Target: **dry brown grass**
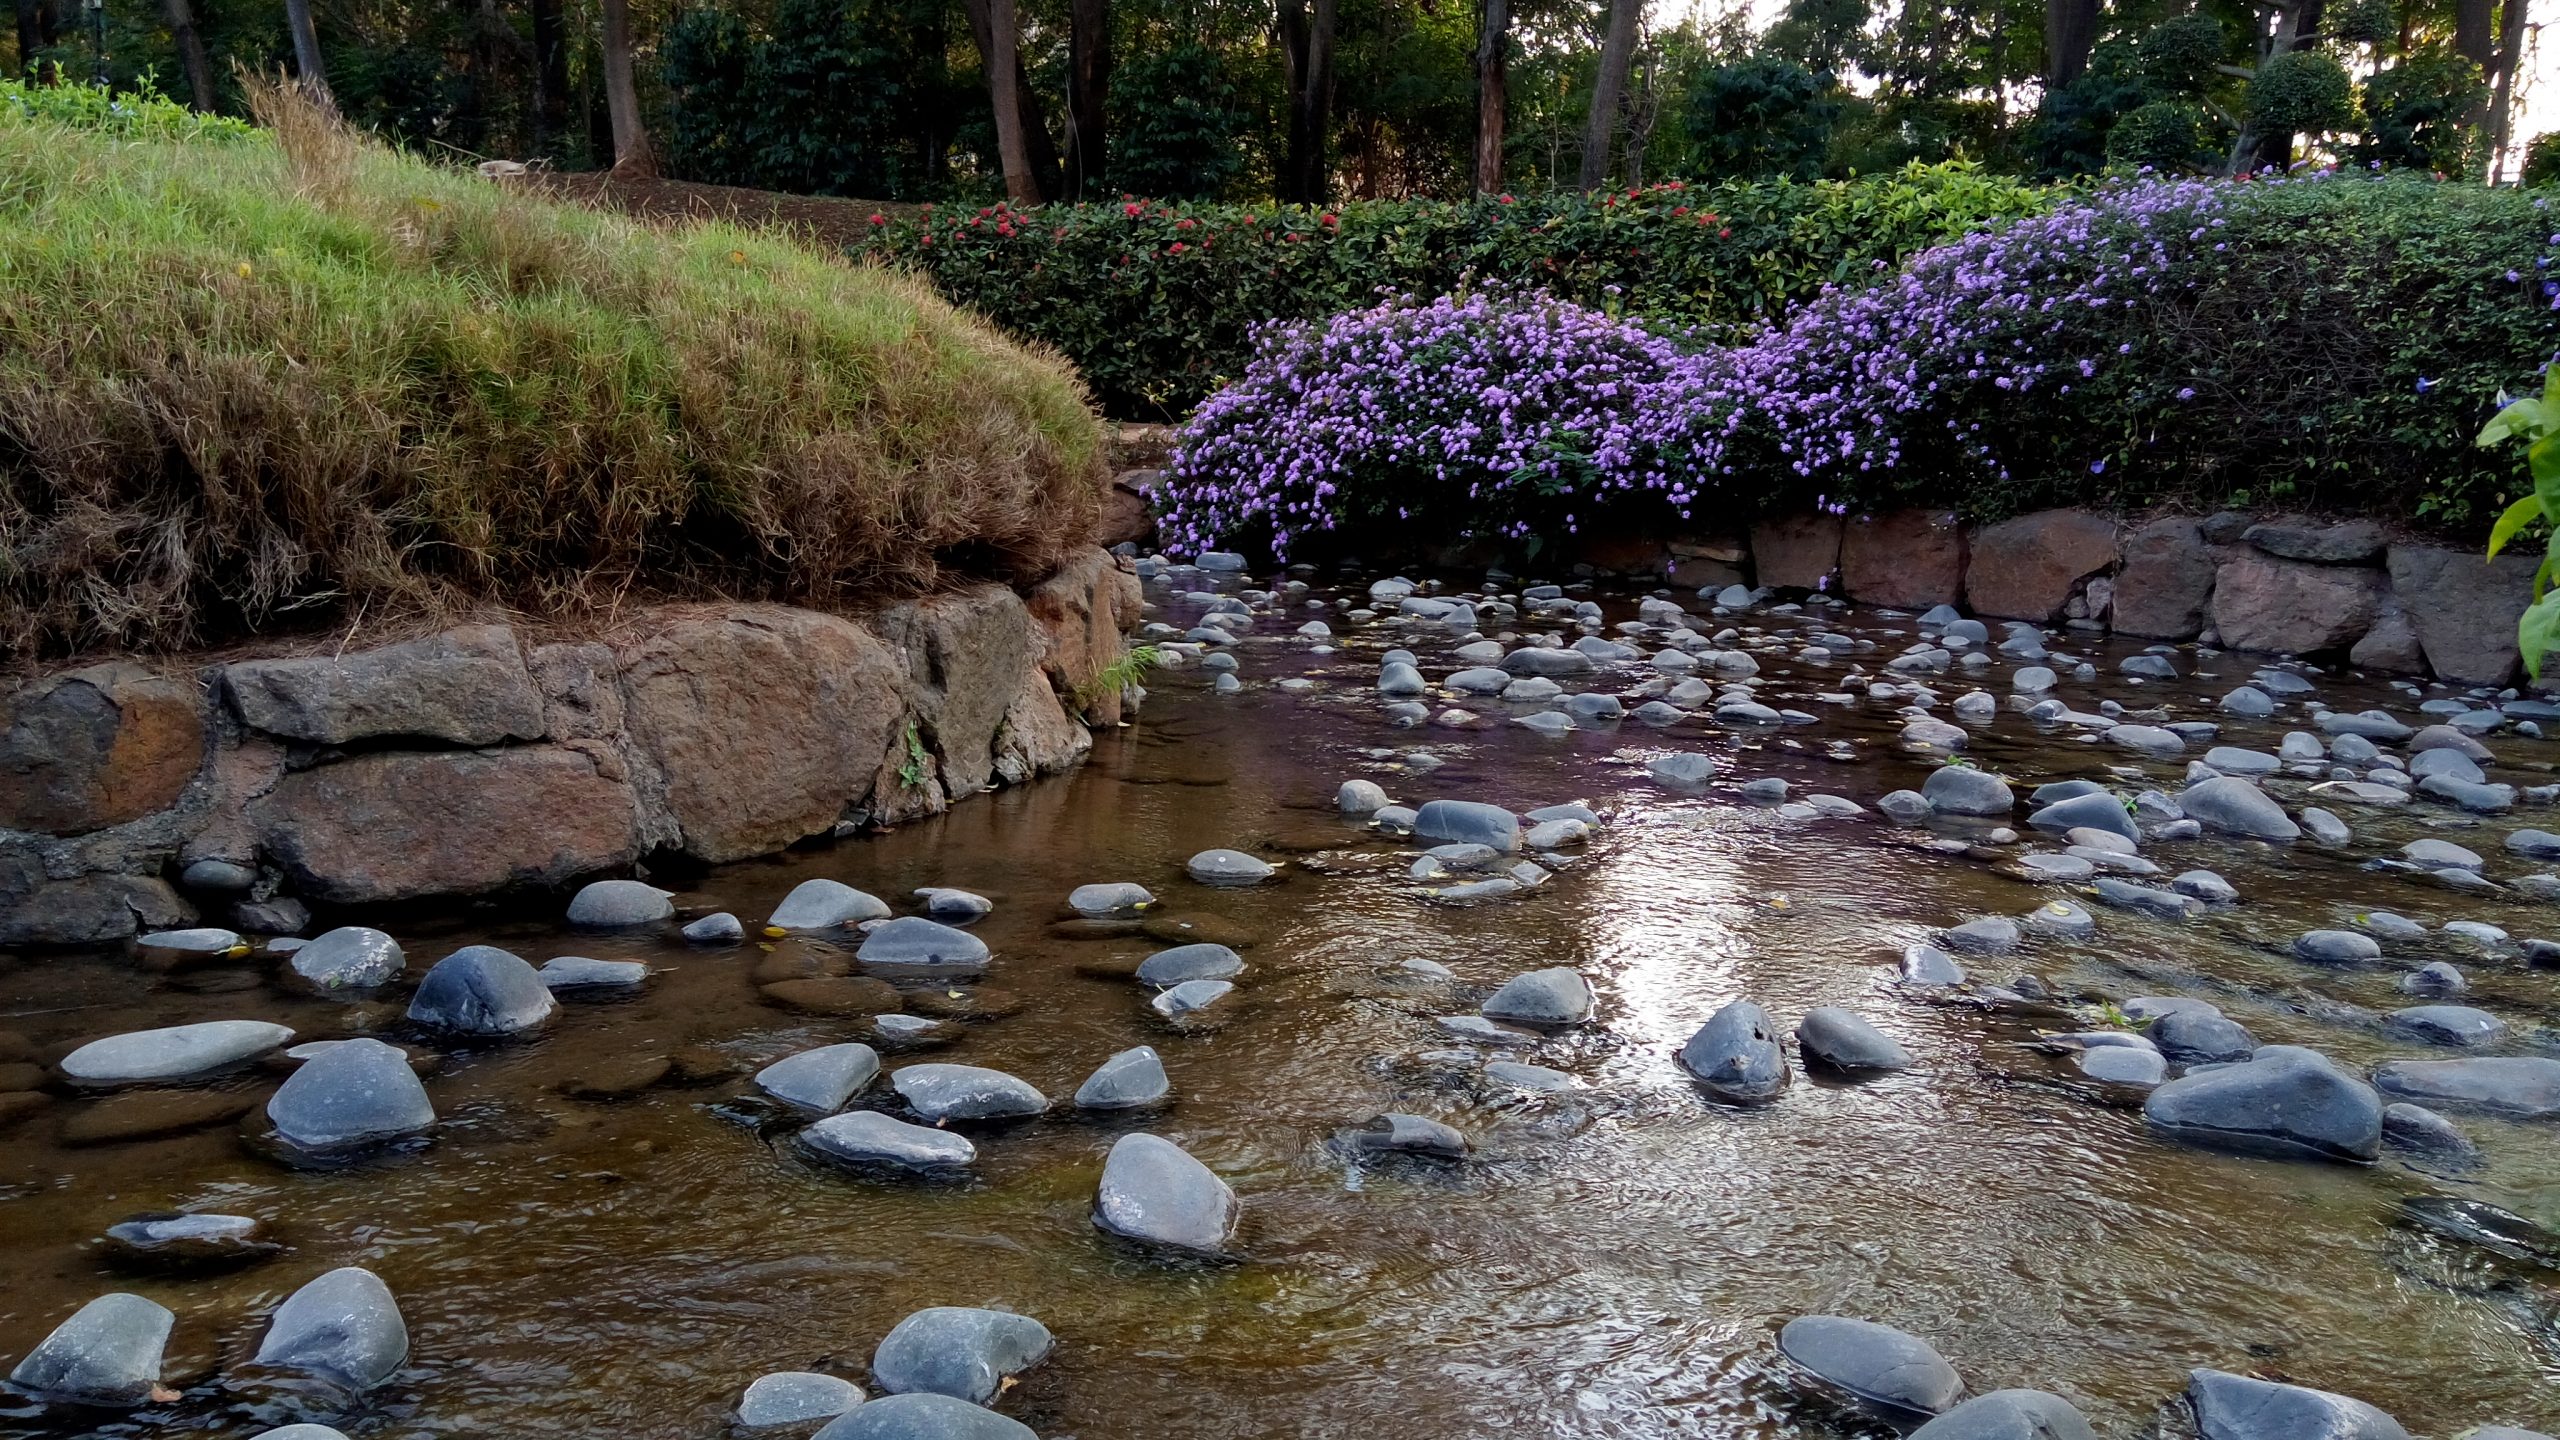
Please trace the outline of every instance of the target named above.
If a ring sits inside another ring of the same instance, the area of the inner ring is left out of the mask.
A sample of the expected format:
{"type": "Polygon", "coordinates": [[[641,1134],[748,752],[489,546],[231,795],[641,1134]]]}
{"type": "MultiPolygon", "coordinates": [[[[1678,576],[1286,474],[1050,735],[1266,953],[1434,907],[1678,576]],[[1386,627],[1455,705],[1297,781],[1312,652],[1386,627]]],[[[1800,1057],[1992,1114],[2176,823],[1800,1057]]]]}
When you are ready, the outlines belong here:
{"type": "Polygon", "coordinates": [[[1071,371],[949,308],[918,284],[725,224],[658,231],[391,154],[279,93],[259,105],[272,140],[253,144],[135,143],[0,118],[0,545],[0,657],[14,662],[104,648],[178,649],[368,617],[377,624],[489,601],[551,616],[637,599],[739,596],[852,609],[964,575],[1032,579],[1092,535],[1107,482],[1098,425],[1071,371]]]}

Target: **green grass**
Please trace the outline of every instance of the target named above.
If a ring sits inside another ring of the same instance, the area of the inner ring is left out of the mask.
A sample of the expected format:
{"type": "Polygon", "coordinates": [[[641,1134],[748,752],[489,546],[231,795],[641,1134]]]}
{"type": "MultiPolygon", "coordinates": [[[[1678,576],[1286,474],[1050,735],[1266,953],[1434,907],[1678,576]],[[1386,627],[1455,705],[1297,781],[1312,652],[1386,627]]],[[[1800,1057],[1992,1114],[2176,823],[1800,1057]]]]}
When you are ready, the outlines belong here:
{"type": "Polygon", "coordinates": [[[552,614],[651,599],[749,596],[848,609],[966,575],[1035,578],[1093,533],[1106,483],[1098,424],[1072,372],[941,303],[920,284],[723,224],[667,231],[533,197],[360,140],[288,95],[267,94],[264,133],[126,137],[0,105],[0,655],[15,661],[112,647],[175,648],[492,603],[552,614]]]}

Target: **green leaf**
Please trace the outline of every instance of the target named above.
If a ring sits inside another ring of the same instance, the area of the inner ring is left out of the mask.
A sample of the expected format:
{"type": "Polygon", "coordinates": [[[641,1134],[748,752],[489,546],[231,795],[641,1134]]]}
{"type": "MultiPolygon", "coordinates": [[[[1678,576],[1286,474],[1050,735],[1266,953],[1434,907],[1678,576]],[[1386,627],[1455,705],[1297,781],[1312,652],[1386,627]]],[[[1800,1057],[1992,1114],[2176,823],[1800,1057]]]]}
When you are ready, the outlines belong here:
{"type": "Polygon", "coordinates": [[[2538,681],[2544,653],[2560,642],[2560,595],[2540,599],[2521,616],[2518,623],[2519,646],[2529,675],[2538,681]]]}
{"type": "Polygon", "coordinates": [[[2517,436],[2539,436],[2551,430],[2550,419],[2554,409],[2538,399],[2517,399],[2506,405],[2484,427],[2477,440],[2481,446],[2490,446],[2517,436]]]}
{"type": "Polygon", "coordinates": [[[2525,526],[2546,514],[2540,494],[2526,496],[2512,503],[2495,523],[2489,538],[2487,554],[2494,559],[2525,526]]]}

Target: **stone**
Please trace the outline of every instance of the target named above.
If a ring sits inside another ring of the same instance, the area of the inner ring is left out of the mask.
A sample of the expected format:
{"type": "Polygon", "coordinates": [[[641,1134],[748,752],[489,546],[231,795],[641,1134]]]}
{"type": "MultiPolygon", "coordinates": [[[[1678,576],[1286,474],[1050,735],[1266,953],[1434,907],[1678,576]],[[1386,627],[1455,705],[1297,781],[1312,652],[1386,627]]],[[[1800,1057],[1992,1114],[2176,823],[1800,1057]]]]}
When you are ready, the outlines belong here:
{"type": "Polygon", "coordinates": [[[1195,980],[1232,980],[1246,968],[1240,956],[1228,946],[1211,943],[1192,943],[1157,952],[1141,962],[1135,976],[1144,983],[1167,987],[1195,980]]]}
{"type": "Polygon", "coordinates": [[[1345,815],[1368,816],[1392,803],[1383,789],[1372,781],[1355,779],[1342,782],[1336,794],[1336,809],[1345,815]]]}
{"type": "Polygon", "coordinates": [[[921,917],[909,916],[887,919],[868,931],[855,955],[862,965],[972,972],[983,970],[992,955],[986,943],[968,932],[921,917]]]}
{"type": "Polygon", "coordinates": [[[2014,795],[2005,780],[1989,772],[1968,766],[1942,765],[1931,772],[1924,783],[1921,794],[1933,811],[1954,815],[1980,817],[2005,817],[2014,809],[2014,795]]]}
{"type": "Polygon", "coordinates": [[[67,1054],[58,1066],[64,1076],[78,1084],[102,1086],[183,1080],[226,1070],[288,1043],[295,1033],[288,1027],[263,1021],[224,1020],[124,1033],[89,1042],[67,1054]]]}
{"type": "Polygon", "coordinates": [[[1589,656],[1575,650],[1527,647],[1510,652],[1504,659],[1501,666],[1502,671],[1514,676],[1543,676],[1551,679],[1587,675],[1597,667],[1589,656]]]}
{"type": "Polygon", "coordinates": [[[2097,1440],[2082,1414],[2066,1400],[2040,1390],[2014,1389],[1993,1392],[1967,1400],[1912,1431],[1909,1440],[2097,1440]]]}
{"type": "Polygon", "coordinates": [[[106,1228],[105,1240],[112,1256],[124,1266],[177,1270],[234,1266],[279,1255],[285,1247],[269,1239],[262,1224],[252,1217],[204,1212],[188,1213],[163,1212],[136,1216],[106,1228]]]}
{"type": "Polygon", "coordinates": [[[876,897],[830,878],[813,878],[796,885],[766,920],[769,927],[788,931],[832,929],[890,917],[891,907],[876,897]]]}
{"type": "Polygon", "coordinates": [[[297,892],[312,900],[349,905],[559,885],[582,875],[626,867],[639,856],[636,799],[620,760],[606,754],[555,745],[524,745],[489,751],[375,752],[287,773],[247,810],[259,847],[276,861],[297,892]]]}
{"type": "Polygon", "coordinates": [[[799,1132],[798,1143],[824,1157],[844,1164],[890,1166],[923,1173],[960,1170],[974,1163],[978,1152],[973,1142],[948,1130],[907,1123],[876,1111],[866,1110],[826,1115],[799,1132]]]}
{"type": "Polygon", "coordinates": [[[131,1407],[150,1402],[158,1388],[164,1349],[176,1318],[168,1309],[139,1295],[117,1292],[94,1298],[57,1327],[11,1370],[11,1384],[40,1396],[96,1406],[131,1407]]]}
{"type": "Polygon", "coordinates": [[[2075,829],[2089,828],[2136,843],[2141,839],[2139,829],[2123,804],[2111,794],[2102,791],[2067,798],[2034,811],[2027,819],[2030,827],[2050,833],[2065,834],[2075,829]]]}
{"type": "Polygon", "coordinates": [[[1867,1403],[1917,1415],[1934,1416],[1953,1407],[1963,1397],[1965,1386],[1953,1367],[1929,1343],[1900,1330],[1869,1321],[1837,1316],[1816,1315],[1793,1318],[1780,1331],[1778,1347],[1787,1359],[1819,1379],[1867,1403]]]}
{"type": "Polygon", "coordinates": [[[2241,541],[2280,558],[2332,565],[2360,564],[2380,557],[2386,542],[2380,525],[2366,519],[2329,523],[2270,521],[2251,525],[2243,532],[2241,541]]]}
{"type": "Polygon", "coordinates": [[[65,1147],[112,1145],[169,1137],[235,1121],[255,1106],[255,1097],[238,1091],[154,1090],[130,1091],[86,1104],[65,1117],[57,1134],[65,1147]]]}
{"type": "Polygon", "coordinates": [[[2198,901],[2182,893],[2134,884],[2101,876],[2091,887],[2099,900],[2112,906],[2140,911],[2167,919],[2182,920],[2190,918],[2201,908],[2198,901]]]}
{"type": "Polygon", "coordinates": [[[2233,835],[2281,843],[2298,839],[2302,828],[2284,813],[2283,808],[2246,778],[2221,776],[2192,784],[2179,794],[2178,801],[2187,818],[2196,820],[2209,829],[2233,835]]]}
{"type": "Polygon", "coordinates": [[[2386,1104],[2383,1114],[2383,1143],[2386,1148],[2460,1168],[2467,1168],[2480,1159],[2476,1145],[2453,1123],[2431,1109],[2404,1102],[2386,1104]]]}
{"type": "Polygon", "coordinates": [[[2202,1368],[2191,1371],[2186,1395],[2195,1417],[2199,1440],[2411,1440],[2407,1432],[2387,1414],[2360,1401],[2321,1391],[2202,1368]]]}
{"type": "Polygon", "coordinates": [[[1034,1431],[1015,1420],[951,1396],[922,1392],[884,1396],[869,1401],[833,1420],[816,1432],[815,1440],[1038,1440],[1034,1431]]]}
{"type": "Polygon", "coordinates": [[[2380,945],[2370,936],[2353,931],[2322,929],[2306,932],[2293,940],[2291,948],[2295,957],[2310,963],[2328,965],[2354,965],[2370,963],[2379,959],[2382,953],[2380,945]]]}
{"type": "Polygon", "coordinates": [[[2560,859],[2560,835],[2548,831],[2527,828],[2511,832],[2504,841],[2504,847],[2511,852],[2536,859],[2560,859]]]}
{"type": "Polygon", "coordinates": [[[620,928],[645,925],[669,918],[674,914],[671,893],[634,880],[606,880],[589,883],[578,891],[568,907],[567,920],[572,925],[591,928],[620,928]]]}
{"type": "Polygon", "coordinates": [[[1918,792],[1906,789],[1891,791],[1878,799],[1876,808],[1889,819],[1902,824],[1913,824],[1925,819],[1931,810],[1928,800],[1918,792]]]}
{"type": "Polygon", "coordinates": [[[1907,509],[1858,518],[1841,529],[1837,564],[1843,593],[1863,605],[1918,610],[1953,602],[1962,597],[1967,548],[1964,530],[1953,515],[1943,510],[1907,509]]]}
{"type": "Polygon", "coordinates": [[[2111,626],[2117,633],[2151,639],[2179,641],[2193,639],[2204,627],[2215,578],[2215,561],[2195,520],[2172,516],[2151,521],[2129,532],[2123,539],[2123,568],[2115,577],[2111,626]]]}
{"type": "Polygon", "coordinates": [[[471,945],[451,953],[429,970],[407,1010],[408,1019],[430,1028],[470,1035],[506,1035],[520,1032],[544,1023],[558,1007],[532,966],[513,953],[487,945],[471,945]]]}
{"type": "Polygon", "coordinates": [[[759,987],[759,995],[773,1004],[802,1013],[820,1015],[875,1015],[899,1009],[903,1003],[900,992],[883,980],[871,977],[816,976],[772,982],[759,987]]]}
{"type": "Polygon", "coordinates": [[[835,1376],[812,1372],[782,1371],[767,1374],[748,1384],[737,1410],[738,1423],[749,1428],[765,1428],[831,1418],[845,1414],[864,1402],[864,1392],[851,1382],[835,1376]]]}
{"type": "Polygon", "coordinates": [[[759,1087],[787,1104],[824,1115],[840,1110],[856,1095],[869,1086],[881,1070],[879,1054],[869,1046],[861,1043],[838,1043],[799,1052],[766,1066],[754,1076],[759,1087]]]}
{"type": "Polygon", "coordinates": [[[2393,544],[2388,557],[2391,588],[2415,626],[2426,661],[2440,679],[2459,684],[2502,686],[2514,680],[2522,664],[2517,645],[2517,621],[2533,598],[2532,578],[2539,562],[2535,557],[2516,550],[2486,562],[2478,549],[2393,544]]]}
{"type": "Polygon", "coordinates": [[[386,738],[420,738],[457,746],[482,746],[541,739],[546,733],[544,706],[511,628],[484,623],[344,655],[239,661],[223,667],[222,679],[235,711],[250,728],[303,744],[334,746],[386,738]]]}
{"type": "Polygon", "coordinates": [[[130,822],[175,806],[205,762],[205,725],[197,686],[128,661],[113,661],[31,681],[0,699],[0,828],[65,835],[84,833],[130,822]]]}
{"type": "Polygon", "coordinates": [[[347,1266],[327,1272],[295,1291],[275,1310],[255,1358],[263,1366],[311,1373],[353,1390],[369,1389],[390,1377],[407,1360],[409,1333],[392,1292],[379,1277],[363,1267],[347,1266]]]}
{"type": "Polygon", "coordinates": [[[2213,624],[2225,648],[2281,654],[2314,654],[2345,649],[2372,628],[2385,589],[2378,571],[2327,566],[2279,559],[2252,551],[2234,552],[2218,567],[2212,601],[2213,624]]]}
{"type": "Polygon", "coordinates": [[[2457,996],[2466,992],[2468,984],[2460,969],[2446,962],[2436,960],[2401,978],[2399,989],[2408,994],[2444,997],[2457,996]]]}
{"type": "Polygon", "coordinates": [[[1809,1066],[1817,1062],[1834,1070],[1850,1072],[1895,1071],[1908,1069],[1912,1063],[1909,1053],[1856,1014],[1837,1006],[1820,1006],[1807,1010],[1796,1031],[1797,1043],[1809,1066]]]}
{"type": "Polygon", "coordinates": [[[367,1037],[332,1044],[293,1071],[266,1104],[266,1115],[281,1139],[302,1151],[326,1153],[422,1132],[435,1123],[435,1111],[406,1054],[396,1047],[367,1037]]]}
{"type": "Polygon", "coordinates": [[[2149,1047],[2119,1046],[2112,1045],[2081,1050],[2076,1057],[2077,1067],[2089,1078],[2109,1083],[2155,1087],[2166,1079],[2168,1060],[2157,1050],[2149,1047]]]}
{"type": "Polygon", "coordinates": [[[2319,1053],[2290,1046],[2265,1046],[2246,1062],[2189,1074],[2152,1091],[2143,1107],[2147,1122],[2163,1135],[2191,1144],[2287,1158],[2370,1161],[2379,1154],[2382,1104],[2373,1087],[2346,1074],[2319,1053]]]}
{"type": "Polygon", "coordinates": [[[1754,570],[1761,585],[1772,589],[1813,591],[1826,588],[1838,573],[1844,543],[1844,524],[1840,516],[1820,511],[1769,518],[1751,527],[1750,547],[1754,570]]]}
{"type": "Polygon", "coordinates": [[[2022,942],[2018,924],[2001,917],[1985,917],[1954,925],[1941,933],[1941,942],[1951,949],[1974,954],[1999,954],[2013,950],[2022,942]]]}
{"type": "Polygon", "coordinates": [[[586,990],[631,988],[643,984],[649,973],[646,963],[633,961],[611,961],[579,956],[561,956],[548,961],[535,972],[541,983],[555,994],[586,990]]]}
{"type": "MultiPolygon", "coordinates": [[[[2317,722],[2320,729],[2327,734],[2340,737],[2355,736],[2363,739],[2397,743],[2409,739],[2415,732],[2386,711],[2372,709],[2361,712],[2328,711],[2320,715],[2317,722]]],[[[2333,747],[2334,754],[2341,747],[2333,747]]],[[[2342,753],[2337,758],[2346,758],[2342,753]]]]}
{"type": "Polygon", "coordinates": [[[2426,836],[2402,846],[2402,858],[2413,864],[2429,869],[2456,868],[2474,871],[2480,870],[2485,862],[2479,854],[2453,842],[2426,836]]]}
{"type": "Polygon", "coordinates": [[[2114,567],[2119,556],[2115,521],[2088,511],[2064,509],[2035,512],[1986,527],[1972,535],[1966,583],[1967,606],[1977,615],[2048,623],[2060,619],[2080,580],[2114,567]]]}
{"type": "Polygon", "coordinates": [[[2423,674],[2427,668],[2423,648],[2413,621],[2396,595],[2386,593],[2380,601],[2372,628],[2349,649],[2349,663],[2363,669],[2395,674],[2423,674]]]}
{"type": "Polygon", "coordinates": [[[1441,1159],[1463,1159],[1471,1147],[1463,1133],[1444,1123],[1401,1112],[1388,1112],[1375,1116],[1348,1137],[1351,1144],[1361,1150],[1378,1153],[1418,1154],[1441,1159]]]}
{"type": "Polygon", "coordinates": [[[208,927],[197,927],[148,933],[135,937],[135,946],[141,950],[198,960],[212,959],[237,952],[245,953],[246,945],[242,936],[234,930],[208,927]]]}
{"type": "Polygon", "coordinates": [[[1006,1120],[1043,1114],[1049,1106],[1046,1097],[1025,1081],[1001,1071],[959,1064],[932,1063],[907,1066],[891,1074],[892,1087],[917,1113],[930,1122],[1006,1120]]]}
{"type": "Polygon", "coordinates": [[[898,1322],[875,1350],[871,1368],[876,1383],[889,1394],[939,1394],[982,1405],[996,1399],[1013,1377],[1043,1361],[1055,1345],[1050,1332],[1035,1319],[1010,1312],[966,1307],[933,1307],[910,1314],[898,1322]]]}
{"type": "Polygon", "coordinates": [[[745,929],[742,922],[732,913],[723,911],[703,916],[683,926],[680,933],[686,941],[699,945],[732,945],[740,943],[745,939],[745,929]]]}
{"type": "Polygon", "coordinates": [[[1151,1245],[1210,1254],[1222,1252],[1234,1233],[1239,1206],[1229,1185],[1174,1142],[1152,1134],[1134,1133],[1122,1136],[1110,1149],[1100,1180],[1094,1212],[1095,1224],[1107,1232],[1151,1245]]]}
{"type": "Polygon", "coordinates": [[[2252,686],[2241,686],[2225,694],[2219,703],[2225,712],[2244,718],[2262,719],[2271,717],[2274,712],[2274,701],[2264,691],[2252,686]]]}
{"type": "Polygon", "coordinates": [[[1078,1109],[1105,1111],[1137,1109],[1158,1106],[1170,1098],[1170,1084],[1158,1053],[1150,1046],[1140,1045],[1114,1054],[1089,1077],[1075,1093],[1073,1102],[1078,1109]]]}
{"type": "Polygon", "coordinates": [[[309,908],[299,900],[289,896],[277,896],[265,901],[242,901],[234,906],[231,913],[234,924],[242,930],[277,937],[296,936],[311,923],[309,908]]]}
{"type": "Polygon", "coordinates": [[[1683,1045],[1678,1057],[1681,1064],[1712,1099],[1738,1104],[1759,1103],[1774,1099],[1792,1079],[1775,1023],[1761,1007],[1748,1000],[1735,1000],[1718,1011],[1683,1045]]]}
{"type": "Polygon", "coordinates": [[[1204,884],[1224,886],[1249,886],[1270,879],[1278,873],[1275,867],[1257,857],[1236,850],[1220,848],[1202,851],[1192,856],[1186,864],[1186,870],[1192,879],[1204,884]]]}
{"type": "Polygon", "coordinates": [[[2258,1040],[2244,1027],[2220,1014],[2181,1010],[2161,1016],[2152,1023],[2146,1035],[2169,1062],[2189,1066],[2247,1061],[2258,1048],[2258,1040]]]}
{"type": "Polygon", "coordinates": [[[1482,1015],[1495,1021],[1536,1026],[1560,1026],[1584,1024],[1591,1018],[1596,1001],[1591,985],[1579,971],[1568,967],[1556,967],[1517,975],[1504,983],[1480,1006],[1482,1015]]]}
{"type": "Polygon", "coordinates": [[[1657,782],[1675,790],[1694,791],[1704,789],[1719,775],[1721,767],[1713,757],[1695,752],[1683,752],[1655,758],[1647,764],[1647,773],[1657,782]]]}
{"type": "Polygon", "coordinates": [[[1149,1004],[1157,1013],[1169,1019],[1180,1019],[1218,1003],[1234,992],[1235,986],[1229,982],[1218,980],[1190,980],[1173,985],[1155,996],[1149,1004]]]}
{"type": "Polygon", "coordinates": [[[2517,1119],[2542,1119],[2560,1116],[2560,1061],[2538,1055],[2433,1061],[2389,1061],[2375,1071],[2373,1084],[2385,1094],[2434,1108],[2473,1111],[2517,1119]]]}
{"type": "Polygon", "coordinates": [[[2334,813],[2319,807],[2305,807],[2299,814],[2299,824],[2315,840],[2324,845],[2340,846],[2350,843],[2353,837],[2353,831],[2334,813]]]}
{"type": "Polygon", "coordinates": [[[1411,829],[1416,838],[1437,843],[1483,844],[1505,854],[1517,852],[1521,846],[1521,826],[1517,815],[1501,807],[1478,802],[1434,800],[1419,807],[1411,829]]]}
{"type": "Polygon", "coordinates": [[[1082,884],[1071,892],[1067,901],[1069,908],[1079,915],[1091,918],[1105,918],[1133,914],[1155,903],[1154,896],[1143,887],[1132,883],[1082,884]]]}

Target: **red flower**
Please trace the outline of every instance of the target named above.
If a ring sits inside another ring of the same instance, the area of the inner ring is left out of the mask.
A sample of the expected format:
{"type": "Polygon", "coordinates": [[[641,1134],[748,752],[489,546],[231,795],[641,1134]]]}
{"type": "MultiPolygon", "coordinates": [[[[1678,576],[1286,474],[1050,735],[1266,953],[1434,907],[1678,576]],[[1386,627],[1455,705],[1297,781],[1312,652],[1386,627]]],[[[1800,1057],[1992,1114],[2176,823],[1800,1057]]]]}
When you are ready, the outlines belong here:
{"type": "Polygon", "coordinates": [[[1719,238],[1729,238],[1731,234],[1730,228],[1724,228],[1719,230],[1719,238]]]}
{"type": "Polygon", "coordinates": [[[1124,215],[1131,218],[1136,218],[1142,214],[1143,208],[1139,203],[1131,202],[1124,204],[1124,215]]]}
{"type": "Polygon", "coordinates": [[[1673,209],[1672,213],[1675,217],[1685,215],[1689,213],[1688,208],[1684,206],[1678,206],[1673,209]]]}
{"type": "Polygon", "coordinates": [[[869,223],[876,227],[886,225],[886,218],[883,214],[876,212],[869,217],[869,223]]]}
{"type": "Polygon", "coordinates": [[[930,247],[933,242],[933,236],[929,233],[925,233],[921,239],[921,245],[925,247],[930,247]]]}
{"type": "Polygon", "coordinates": [[[1169,253],[1176,254],[1184,253],[1187,247],[1183,242],[1178,241],[1172,243],[1169,248],[1169,253]]]}
{"type": "Polygon", "coordinates": [[[1516,203],[1513,196],[1508,194],[1503,194],[1498,197],[1499,204],[1510,205],[1516,203]]]}
{"type": "Polygon", "coordinates": [[[1009,238],[1013,236],[1015,232],[1013,225],[1005,223],[999,223],[996,230],[1000,237],[1009,238]]]}
{"type": "Polygon", "coordinates": [[[1195,221],[1187,217],[1176,220],[1176,229],[1185,231],[1195,228],[1195,221]]]}
{"type": "Polygon", "coordinates": [[[1320,217],[1320,224],[1330,227],[1338,225],[1338,216],[1332,212],[1325,212],[1320,217]]]}

